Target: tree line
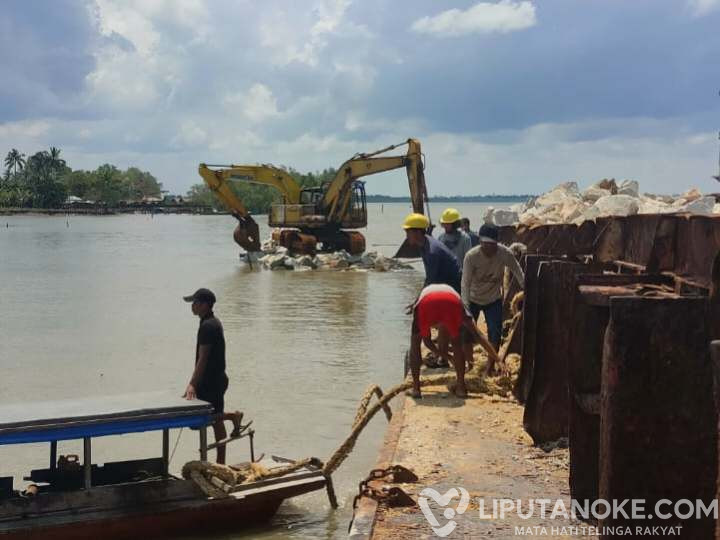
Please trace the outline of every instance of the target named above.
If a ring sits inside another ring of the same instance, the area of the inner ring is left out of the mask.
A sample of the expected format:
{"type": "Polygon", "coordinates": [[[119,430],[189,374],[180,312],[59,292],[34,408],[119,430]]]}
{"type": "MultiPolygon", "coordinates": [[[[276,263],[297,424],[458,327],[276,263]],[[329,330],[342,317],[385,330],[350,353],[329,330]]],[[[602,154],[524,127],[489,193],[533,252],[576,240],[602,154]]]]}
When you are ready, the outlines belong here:
{"type": "Polygon", "coordinates": [[[61,150],[55,147],[37,152],[28,157],[16,149],[10,150],[4,160],[6,168],[0,180],[0,207],[39,208],[60,208],[70,195],[111,207],[117,206],[120,201],[138,201],[145,197],[160,197],[163,185],[150,173],[132,166],[123,171],[110,164],[103,164],[93,171],[73,170],[61,156],[61,150]]]}

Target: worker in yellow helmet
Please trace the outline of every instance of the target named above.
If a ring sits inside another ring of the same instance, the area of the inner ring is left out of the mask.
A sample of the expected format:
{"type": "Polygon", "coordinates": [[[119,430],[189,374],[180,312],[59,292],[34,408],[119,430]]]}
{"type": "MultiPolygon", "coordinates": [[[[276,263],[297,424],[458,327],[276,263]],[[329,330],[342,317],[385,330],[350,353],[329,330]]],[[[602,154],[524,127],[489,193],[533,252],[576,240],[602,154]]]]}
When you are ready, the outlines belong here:
{"type": "MultiPolygon", "coordinates": [[[[424,287],[435,284],[444,284],[449,286],[459,293],[461,282],[461,269],[456,257],[443,243],[428,234],[430,223],[428,218],[422,214],[413,213],[407,216],[403,224],[406,234],[408,245],[419,248],[426,274],[424,287]]],[[[428,362],[428,367],[447,367],[449,359],[448,350],[448,336],[442,330],[438,342],[438,348],[431,347],[432,354],[428,362]]]]}
{"type": "Polygon", "coordinates": [[[422,214],[413,213],[408,215],[405,219],[403,226],[406,233],[407,241],[411,246],[419,248],[425,269],[426,277],[424,286],[441,283],[447,284],[460,293],[461,277],[461,270],[457,258],[445,245],[427,233],[430,223],[428,218],[422,214]]]}
{"type": "Polygon", "coordinates": [[[443,227],[445,232],[439,236],[439,241],[443,243],[455,256],[458,261],[462,272],[463,267],[463,263],[466,253],[471,249],[472,245],[470,237],[462,228],[462,223],[461,216],[458,210],[454,208],[447,208],[442,214],[440,222],[443,227]]]}

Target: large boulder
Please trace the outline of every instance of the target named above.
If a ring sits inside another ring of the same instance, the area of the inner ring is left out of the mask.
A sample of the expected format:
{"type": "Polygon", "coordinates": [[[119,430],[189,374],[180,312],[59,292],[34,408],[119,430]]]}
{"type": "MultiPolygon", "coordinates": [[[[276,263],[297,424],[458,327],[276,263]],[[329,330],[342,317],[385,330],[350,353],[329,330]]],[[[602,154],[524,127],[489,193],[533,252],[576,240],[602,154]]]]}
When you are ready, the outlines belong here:
{"type": "Polygon", "coordinates": [[[549,192],[542,195],[535,200],[535,206],[539,207],[552,205],[561,204],[568,198],[580,199],[581,198],[577,183],[571,181],[558,185],[549,192]]]}
{"type": "Polygon", "coordinates": [[[608,190],[612,195],[617,194],[618,190],[617,185],[615,179],[603,179],[592,186],[602,189],[608,190]]]}
{"type": "Polygon", "coordinates": [[[518,212],[512,210],[496,209],[493,207],[489,207],[486,211],[483,218],[484,223],[499,226],[515,225],[520,222],[518,212]]]}
{"type": "Polygon", "coordinates": [[[314,258],[309,255],[304,255],[299,257],[295,261],[295,267],[306,267],[312,269],[317,269],[317,264],[314,258]]]}
{"type": "Polygon", "coordinates": [[[376,271],[385,272],[390,270],[392,265],[392,261],[381,254],[376,257],[374,264],[374,268],[376,271]]]}
{"type": "Polygon", "coordinates": [[[603,196],[612,195],[612,193],[610,190],[601,188],[596,186],[590,186],[582,192],[582,199],[587,202],[593,203],[603,196]]]}
{"type": "Polygon", "coordinates": [[[687,213],[701,215],[712,215],[715,205],[715,196],[705,196],[693,200],[676,209],[675,211],[681,213],[687,213]]]}
{"type": "Polygon", "coordinates": [[[638,214],[661,214],[675,211],[676,209],[669,204],[657,198],[652,198],[648,196],[643,196],[639,198],[639,207],[638,214]]]}
{"type": "Polygon", "coordinates": [[[694,201],[704,196],[702,194],[695,186],[684,193],[680,198],[684,200],[687,203],[694,201]]]}
{"type": "Polygon", "coordinates": [[[639,195],[639,182],[632,180],[623,180],[617,190],[617,193],[621,195],[628,195],[637,198],[639,195]]]}
{"type": "Polygon", "coordinates": [[[627,195],[610,195],[599,198],[593,206],[598,210],[598,217],[613,216],[627,216],[637,214],[639,208],[638,199],[627,195]]]}
{"type": "MultiPolygon", "coordinates": [[[[276,254],[274,255],[267,255],[261,259],[265,267],[271,270],[282,269],[289,267],[285,264],[289,258],[291,262],[293,260],[286,255],[280,254],[276,254]]],[[[292,264],[292,262],[289,263],[292,264]]]]}

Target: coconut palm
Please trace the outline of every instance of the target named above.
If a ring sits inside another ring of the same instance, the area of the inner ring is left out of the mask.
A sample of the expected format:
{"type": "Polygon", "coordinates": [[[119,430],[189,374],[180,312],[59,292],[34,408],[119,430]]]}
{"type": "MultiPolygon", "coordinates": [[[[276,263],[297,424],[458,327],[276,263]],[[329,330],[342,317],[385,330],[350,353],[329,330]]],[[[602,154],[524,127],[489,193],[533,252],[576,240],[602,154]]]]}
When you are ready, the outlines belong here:
{"type": "Polygon", "coordinates": [[[4,161],[5,165],[9,168],[13,168],[13,171],[16,175],[18,168],[21,170],[25,167],[25,154],[20,153],[18,150],[13,148],[7,155],[4,161]]]}
{"type": "Polygon", "coordinates": [[[53,168],[63,168],[66,164],[65,160],[60,158],[61,151],[58,147],[51,146],[49,154],[50,160],[50,166],[53,168]]]}

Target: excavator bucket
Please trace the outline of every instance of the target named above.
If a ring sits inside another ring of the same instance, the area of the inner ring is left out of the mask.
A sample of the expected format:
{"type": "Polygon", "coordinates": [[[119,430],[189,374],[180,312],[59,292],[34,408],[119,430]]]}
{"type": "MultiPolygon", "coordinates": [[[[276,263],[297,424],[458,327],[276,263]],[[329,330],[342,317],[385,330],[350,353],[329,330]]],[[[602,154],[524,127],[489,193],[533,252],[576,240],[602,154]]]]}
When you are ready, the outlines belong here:
{"type": "Polygon", "coordinates": [[[248,252],[256,251],[256,252],[261,250],[259,235],[259,226],[251,216],[243,216],[235,215],[239,222],[233,233],[233,237],[236,243],[248,252]]]}
{"type": "Polygon", "coordinates": [[[408,242],[406,238],[394,256],[394,258],[418,258],[421,256],[420,249],[415,246],[411,246],[408,242]]]}
{"type": "MultiPolygon", "coordinates": [[[[417,258],[421,257],[421,252],[419,248],[412,246],[408,243],[407,239],[405,239],[398,250],[394,256],[394,258],[417,258]]],[[[434,224],[431,224],[426,232],[427,234],[432,236],[432,232],[434,228],[434,224]]]]}

